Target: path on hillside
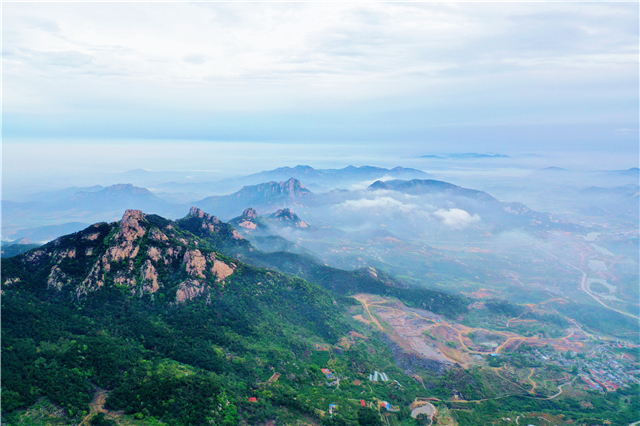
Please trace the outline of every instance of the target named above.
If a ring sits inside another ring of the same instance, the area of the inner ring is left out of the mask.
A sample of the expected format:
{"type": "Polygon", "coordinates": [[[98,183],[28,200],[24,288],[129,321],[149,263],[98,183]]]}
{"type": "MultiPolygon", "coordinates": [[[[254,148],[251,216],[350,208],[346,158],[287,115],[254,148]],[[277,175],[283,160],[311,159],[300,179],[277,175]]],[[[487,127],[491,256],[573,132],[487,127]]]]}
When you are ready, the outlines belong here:
{"type": "Polygon", "coordinates": [[[369,305],[368,300],[366,297],[362,297],[362,295],[357,295],[353,297],[360,302],[367,312],[369,316],[371,321],[375,323],[378,327],[380,331],[384,331],[385,330],[379,322],[377,318],[372,314],[369,308],[369,305]]]}
{"type": "Polygon", "coordinates": [[[84,417],[79,426],[85,426],[89,425],[90,419],[99,413],[102,413],[109,416],[117,423],[117,419],[119,415],[108,410],[104,408],[104,405],[109,392],[104,389],[97,389],[94,395],[94,397],[90,405],[90,413],[84,417]]]}
{"type": "Polygon", "coordinates": [[[527,378],[532,384],[532,389],[528,391],[530,392],[528,393],[534,393],[537,386],[537,384],[532,378],[533,375],[535,371],[535,368],[531,368],[531,371],[528,377],[527,378]]]}

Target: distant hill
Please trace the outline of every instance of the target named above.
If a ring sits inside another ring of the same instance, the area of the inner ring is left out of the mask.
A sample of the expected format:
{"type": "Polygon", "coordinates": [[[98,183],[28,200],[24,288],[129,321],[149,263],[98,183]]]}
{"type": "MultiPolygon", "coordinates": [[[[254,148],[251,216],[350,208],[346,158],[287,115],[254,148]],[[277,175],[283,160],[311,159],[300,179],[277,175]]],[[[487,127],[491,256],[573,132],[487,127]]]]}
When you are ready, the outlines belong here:
{"type": "Polygon", "coordinates": [[[372,191],[387,190],[401,192],[407,194],[432,197],[423,202],[445,207],[448,205],[448,209],[454,207],[462,210],[472,215],[477,214],[482,220],[483,226],[490,225],[490,229],[497,230],[512,228],[521,228],[535,231],[550,230],[554,229],[572,231],[580,229],[578,225],[562,221],[548,213],[542,213],[531,210],[523,204],[518,202],[502,202],[485,192],[461,187],[445,182],[433,180],[416,180],[409,181],[395,180],[384,182],[379,181],[374,183],[368,189],[372,191]]]}
{"type": "Polygon", "coordinates": [[[346,185],[355,181],[359,181],[379,179],[385,176],[393,178],[425,178],[430,176],[429,174],[419,170],[410,168],[396,167],[391,169],[369,166],[362,166],[360,167],[350,166],[340,169],[315,169],[309,166],[299,165],[295,167],[284,167],[272,170],[249,175],[244,179],[261,181],[270,180],[278,180],[287,179],[293,177],[307,184],[313,183],[320,185],[324,185],[337,183],[342,185],[346,185]]]}
{"type": "Polygon", "coordinates": [[[638,167],[635,167],[624,170],[617,170],[601,171],[597,172],[601,174],[621,177],[632,177],[638,178],[640,175],[640,170],[638,167]]]}
{"type": "Polygon", "coordinates": [[[79,231],[86,228],[90,224],[82,222],[71,222],[58,225],[48,225],[34,228],[22,229],[14,233],[13,238],[26,238],[32,241],[41,242],[47,242],[64,235],[79,231]]]}
{"type": "Polygon", "coordinates": [[[99,185],[87,187],[71,187],[59,190],[50,191],[46,191],[40,192],[26,196],[23,201],[41,202],[45,202],[50,203],[67,199],[72,196],[79,192],[93,192],[100,191],[106,187],[99,185]]]}
{"type": "Polygon", "coordinates": [[[125,209],[141,209],[158,214],[174,217],[177,212],[184,211],[184,206],[169,202],[157,196],[147,189],[128,184],[118,184],[106,187],[97,186],[85,188],[74,187],[52,192],[36,194],[28,198],[32,201],[20,202],[2,200],[3,216],[3,237],[27,237],[34,241],[41,241],[48,240],[78,229],[72,227],[84,225],[88,222],[115,220],[125,209]]]}
{"type": "Polygon", "coordinates": [[[557,173],[561,173],[568,172],[569,170],[559,167],[555,166],[552,166],[534,171],[533,173],[538,174],[557,173]]]}
{"type": "Polygon", "coordinates": [[[274,211],[289,206],[313,203],[314,198],[314,194],[310,191],[295,178],[291,178],[286,181],[277,182],[273,181],[256,185],[243,187],[240,191],[226,196],[212,196],[193,203],[196,206],[205,210],[215,212],[216,215],[227,219],[236,215],[248,206],[252,206],[257,210],[264,213],[274,211]]]}
{"type": "Polygon", "coordinates": [[[207,182],[190,183],[178,182],[168,182],[154,186],[164,191],[217,194],[223,194],[237,191],[246,186],[252,186],[271,181],[280,182],[293,178],[299,181],[307,187],[314,188],[315,191],[327,191],[339,187],[345,188],[354,184],[388,178],[407,179],[420,178],[425,179],[433,176],[420,170],[410,168],[396,167],[391,169],[369,166],[354,167],[350,166],[340,169],[316,169],[307,165],[298,165],[294,167],[283,167],[243,176],[207,182]]]}
{"type": "Polygon", "coordinates": [[[7,243],[2,241],[1,248],[1,252],[0,257],[4,258],[7,257],[12,257],[26,252],[32,249],[40,246],[40,244],[29,242],[26,238],[18,241],[7,243]]]}

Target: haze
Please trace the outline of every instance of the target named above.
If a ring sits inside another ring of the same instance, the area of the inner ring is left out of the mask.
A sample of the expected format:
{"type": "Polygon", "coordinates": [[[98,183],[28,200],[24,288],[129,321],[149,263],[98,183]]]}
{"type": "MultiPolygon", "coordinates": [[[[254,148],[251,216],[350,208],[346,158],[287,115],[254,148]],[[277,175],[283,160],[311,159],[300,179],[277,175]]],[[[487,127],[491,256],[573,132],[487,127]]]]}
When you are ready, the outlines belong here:
{"type": "Polygon", "coordinates": [[[325,4],[137,3],[6,3],[3,7],[3,173],[5,194],[28,177],[62,177],[87,172],[113,172],[136,168],[159,170],[217,170],[228,174],[252,172],[274,166],[310,163],[316,167],[374,163],[383,166],[391,153],[398,159],[437,152],[560,153],[551,165],[585,168],[628,168],[638,165],[638,3],[495,3],[325,4]],[[584,163],[583,152],[596,153],[602,164],[584,163]]]}

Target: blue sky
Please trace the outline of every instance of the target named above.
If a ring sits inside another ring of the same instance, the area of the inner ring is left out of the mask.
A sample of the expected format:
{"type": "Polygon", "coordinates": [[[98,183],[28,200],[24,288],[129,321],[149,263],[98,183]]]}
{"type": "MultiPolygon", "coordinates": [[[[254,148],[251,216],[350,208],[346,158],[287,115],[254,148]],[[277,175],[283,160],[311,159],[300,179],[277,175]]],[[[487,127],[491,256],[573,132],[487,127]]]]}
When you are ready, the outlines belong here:
{"type": "Polygon", "coordinates": [[[3,3],[3,136],[5,144],[39,140],[84,140],[97,145],[102,140],[171,139],[188,140],[280,142],[300,144],[389,142],[410,151],[465,151],[608,150],[638,156],[639,3],[226,3],[3,3]]]}

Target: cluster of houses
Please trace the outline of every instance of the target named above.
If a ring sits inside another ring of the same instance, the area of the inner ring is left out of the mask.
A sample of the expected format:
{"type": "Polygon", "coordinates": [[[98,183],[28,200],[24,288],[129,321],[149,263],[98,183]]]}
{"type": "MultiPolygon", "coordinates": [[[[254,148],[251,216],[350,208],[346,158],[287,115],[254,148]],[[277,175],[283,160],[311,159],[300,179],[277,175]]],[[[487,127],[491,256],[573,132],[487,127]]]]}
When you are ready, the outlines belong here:
{"type": "Polygon", "coordinates": [[[330,370],[322,367],[321,371],[325,376],[327,380],[327,386],[330,386],[338,384],[338,380],[330,370]]]}

